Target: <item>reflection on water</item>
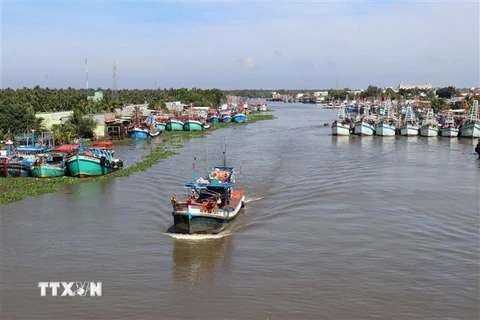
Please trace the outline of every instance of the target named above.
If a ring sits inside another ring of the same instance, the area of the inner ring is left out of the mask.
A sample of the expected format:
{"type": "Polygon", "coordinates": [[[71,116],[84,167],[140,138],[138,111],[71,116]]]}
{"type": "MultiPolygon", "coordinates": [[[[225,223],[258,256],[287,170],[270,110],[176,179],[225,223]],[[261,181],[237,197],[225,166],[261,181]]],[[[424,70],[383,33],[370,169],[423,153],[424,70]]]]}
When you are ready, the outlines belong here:
{"type": "Polygon", "coordinates": [[[227,269],[223,271],[228,273],[228,267],[231,258],[232,250],[231,236],[224,236],[206,239],[193,238],[196,240],[180,239],[176,239],[172,248],[173,260],[174,282],[188,282],[191,284],[199,283],[212,278],[215,274],[223,268],[227,269]]]}

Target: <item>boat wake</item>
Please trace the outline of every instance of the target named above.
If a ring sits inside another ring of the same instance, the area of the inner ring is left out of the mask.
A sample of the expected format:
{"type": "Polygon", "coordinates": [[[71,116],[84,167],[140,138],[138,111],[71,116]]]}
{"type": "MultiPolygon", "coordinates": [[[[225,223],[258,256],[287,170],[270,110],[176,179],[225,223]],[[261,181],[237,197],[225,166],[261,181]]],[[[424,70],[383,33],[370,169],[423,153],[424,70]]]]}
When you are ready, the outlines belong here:
{"type": "Polygon", "coordinates": [[[259,197],[255,198],[249,198],[245,200],[245,203],[248,203],[257,201],[263,199],[262,197],[259,197]]]}
{"type": "Polygon", "coordinates": [[[218,239],[231,235],[231,233],[227,232],[228,233],[210,234],[191,234],[171,233],[167,232],[162,234],[169,236],[175,239],[180,240],[185,240],[196,241],[205,240],[218,239]]]}

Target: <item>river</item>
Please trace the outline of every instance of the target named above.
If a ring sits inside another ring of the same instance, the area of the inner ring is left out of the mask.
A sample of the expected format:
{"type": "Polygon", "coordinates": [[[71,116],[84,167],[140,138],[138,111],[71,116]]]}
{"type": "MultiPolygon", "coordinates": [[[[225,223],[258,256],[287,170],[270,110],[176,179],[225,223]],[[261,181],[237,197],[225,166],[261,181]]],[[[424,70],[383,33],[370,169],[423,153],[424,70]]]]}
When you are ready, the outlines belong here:
{"type": "MultiPolygon", "coordinates": [[[[335,119],[336,112],[313,105],[273,103],[275,120],[217,130],[203,138],[187,141],[177,154],[145,171],[127,177],[65,186],[60,192],[30,198],[1,207],[1,319],[363,319],[479,319],[480,261],[480,163],[472,154],[476,140],[412,137],[333,137],[329,126],[322,125],[335,119]],[[215,236],[177,236],[167,232],[173,223],[170,201],[172,194],[185,192],[181,186],[192,177],[191,167],[194,156],[198,172],[222,161],[222,150],[225,139],[227,143],[227,163],[238,167],[237,186],[246,189],[247,206],[226,232],[215,236]],[[48,295],[41,298],[38,282],[83,281],[102,282],[102,297],[65,297],[48,295]]],[[[130,164],[146,152],[149,142],[133,142],[116,148],[116,155],[130,164]]]]}

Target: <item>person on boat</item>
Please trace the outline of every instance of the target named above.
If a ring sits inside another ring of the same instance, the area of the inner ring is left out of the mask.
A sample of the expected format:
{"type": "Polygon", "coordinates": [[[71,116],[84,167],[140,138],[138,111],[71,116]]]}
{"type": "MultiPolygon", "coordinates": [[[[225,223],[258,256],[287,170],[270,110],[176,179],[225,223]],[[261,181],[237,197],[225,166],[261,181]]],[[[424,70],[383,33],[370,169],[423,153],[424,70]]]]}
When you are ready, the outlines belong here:
{"type": "Polygon", "coordinates": [[[480,139],[478,139],[478,142],[476,146],[475,151],[478,155],[480,159],[480,139]]]}

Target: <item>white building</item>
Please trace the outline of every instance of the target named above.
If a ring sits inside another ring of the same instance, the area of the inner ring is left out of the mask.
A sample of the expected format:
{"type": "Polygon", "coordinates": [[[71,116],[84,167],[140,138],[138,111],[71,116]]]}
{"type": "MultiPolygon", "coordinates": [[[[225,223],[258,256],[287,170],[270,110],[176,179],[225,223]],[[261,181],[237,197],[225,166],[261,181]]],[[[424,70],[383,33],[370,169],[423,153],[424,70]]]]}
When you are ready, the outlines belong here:
{"type": "Polygon", "coordinates": [[[402,82],[400,82],[398,89],[406,89],[404,90],[413,89],[418,89],[423,90],[428,89],[432,89],[432,87],[431,83],[426,83],[422,85],[411,85],[405,84],[402,82]]]}

